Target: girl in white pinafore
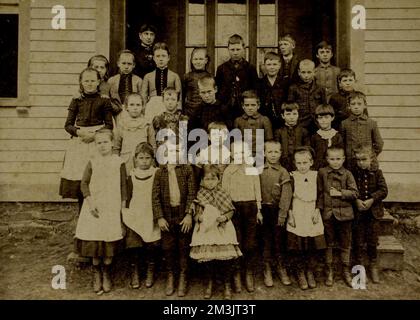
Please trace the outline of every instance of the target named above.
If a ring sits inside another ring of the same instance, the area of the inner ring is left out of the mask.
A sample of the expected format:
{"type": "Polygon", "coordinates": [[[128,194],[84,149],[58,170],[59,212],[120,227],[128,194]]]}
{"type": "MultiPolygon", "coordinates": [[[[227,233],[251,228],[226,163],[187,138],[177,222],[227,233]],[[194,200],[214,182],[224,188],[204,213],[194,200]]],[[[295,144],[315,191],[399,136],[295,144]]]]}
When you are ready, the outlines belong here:
{"type": "Polygon", "coordinates": [[[313,288],[317,286],[313,274],[313,270],[316,266],[316,250],[325,249],[326,245],[324,235],[324,229],[320,212],[316,207],[317,191],[317,171],[309,170],[313,163],[312,153],[308,147],[297,148],[295,155],[295,164],[298,170],[291,173],[292,182],[294,190],[293,195],[292,206],[289,212],[287,227],[288,235],[287,243],[288,249],[294,257],[294,266],[297,272],[299,286],[304,290],[309,287],[313,288]]]}
{"type": "Polygon", "coordinates": [[[152,203],[152,194],[154,177],[157,170],[153,165],[154,161],[154,149],[152,145],[143,141],[135,147],[134,156],[135,167],[131,171],[127,183],[127,208],[123,208],[123,221],[127,228],[125,243],[126,248],[130,250],[132,270],[130,286],[134,289],[140,288],[139,273],[139,260],[147,262],[147,272],[145,284],[148,288],[152,287],[154,282],[154,273],[156,258],[156,254],[159,248],[161,236],[160,229],[153,216],[152,203]]]}
{"type": "Polygon", "coordinates": [[[91,159],[86,167],[82,178],[81,187],[85,200],[83,204],[76,228],[75,244],[76,249],[81,256],[92,257],[94,280],[94,291],[98,293],[107,292],[111,290],[111,281],[109,273],[109,268],[123,238],[123,234],[121,216],[121,208],[125,206],[126,194],[126,171],[125,166],[120,157],[112,154],[112,131],[105,129],[101,129],[95,133],[95,144],[99,152],[96,156],[91,159]]]}
{"type": "Polygon", "coordinates": [[[232,260],[238,258],[242,255],[236,235],[235,229],[231,220],[234,212],[234,207],[229,194],[221,187],[220,178],[221,173],[217,167],[213,165],[206,165],[204,168],[204,173],[199,192],[193,206],[195,224],[192,236],[190,257],[195,260],[204,263],[206,269],[205,273],[208,278],[207,288],[205,290],[204,298],[208,299],[212,296],[213,278],[216,272],[221,272],[224,276],[225,288],[224,295],[225,299],[231,299],[230,277],[232,260]]]}

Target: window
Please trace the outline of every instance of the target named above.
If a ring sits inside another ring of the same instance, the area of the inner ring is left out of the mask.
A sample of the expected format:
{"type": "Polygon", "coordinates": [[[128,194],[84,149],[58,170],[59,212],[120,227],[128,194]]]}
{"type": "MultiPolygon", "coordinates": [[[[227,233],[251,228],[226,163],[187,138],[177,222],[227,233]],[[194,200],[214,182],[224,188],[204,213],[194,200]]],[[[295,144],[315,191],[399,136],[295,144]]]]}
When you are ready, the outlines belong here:
{"type": "Polygon", "coordinates": [[[0,46],[2,49],[0,63],[0,98],[17,98],[17,90],[18,82],[17,84],[18,68],[18,14],[0,14],[0,46]]]}
{"type": "Polygon", "coordinates": [[[207,47],[206,16],[206,0],[190,0],[187,4],[186,39],[186,66],[187,72],[190,71],[190,58],[192,51],[195,47],[207,47]]]}
{"type": "Polygon", "coordinates": [[[29,88],[29,48],[30,42],[29,38],[30,28],[30,15],[30,0],[10,0],[0,5],[0,46],[2,49],[0,55],[0,106],[25,107],[29,106],[28,86],[29,88]]]}

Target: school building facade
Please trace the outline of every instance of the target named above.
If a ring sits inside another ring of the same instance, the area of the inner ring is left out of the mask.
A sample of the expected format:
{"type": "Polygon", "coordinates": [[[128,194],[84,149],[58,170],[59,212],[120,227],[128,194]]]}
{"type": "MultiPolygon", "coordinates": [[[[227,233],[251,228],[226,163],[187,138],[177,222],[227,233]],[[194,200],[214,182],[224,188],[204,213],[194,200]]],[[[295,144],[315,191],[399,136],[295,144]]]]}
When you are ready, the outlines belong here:
{"type": "Polygon", "coordinates": [[[0,0],[0,18],[2,47],[11,49],[1,53],[0,106],[0,201],[59,201],[58,188],[66,143],[70,136],[63,129],[69,103],[78,89],[78,75],[93,54],[103,54],[109,57],[115,70],[116,54],[123,48],[133,48],[137,41],[137,27],[144,22],[154,23],[158,27],[157,40],[167,42],[171,50],[170,68],[182,75],[188,68],[190,51],[195,47],[207,47],[212,61],[210,67],[212,71],[227,58],[226,43],[228,37],[235,32],[243,35],[247,44],[247,57],[254,65],[259,65],[265,51],[276,49],[279,35],[290,33],[296,38],[296,54],[301,58],[314,58],[313,47],[323,38],[333,44],[335,51],[335,63],[341,67],[350,67],[356,71],[359,88],[367,93],[369,113],[378,123],[385,142],[384,150],[380,157],[380,163],[390,188],[388,201],[405,202],[420,202],[420,0],[410,0],[182,0],[0,0]],[[353,29],[351,23],[353,15],[352,9],[356,4],[366,7],[366,29],[353,29]],[[59,12],[51,9],[58,4],[65,8],[65,29],[53,29],[52,20],[59,12]]]}

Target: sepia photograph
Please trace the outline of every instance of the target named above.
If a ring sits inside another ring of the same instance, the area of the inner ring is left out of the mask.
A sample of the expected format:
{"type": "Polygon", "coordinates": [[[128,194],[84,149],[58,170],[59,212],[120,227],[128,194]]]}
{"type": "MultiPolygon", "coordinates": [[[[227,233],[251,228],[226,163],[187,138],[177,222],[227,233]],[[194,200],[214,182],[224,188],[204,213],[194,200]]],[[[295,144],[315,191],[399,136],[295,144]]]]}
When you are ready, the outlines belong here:
{"type": "Polygon", "coordinates": [[[254,316],[263,311],[258,300],[420,300],[420,0],[0,0],[0,300],[153,300],[162,303],[155,310],[161,317],[254,316]],[[209,302],[200,310],[193,302],[209,302]],[[242,300],[240,305],[228,301],[242,300]]]}

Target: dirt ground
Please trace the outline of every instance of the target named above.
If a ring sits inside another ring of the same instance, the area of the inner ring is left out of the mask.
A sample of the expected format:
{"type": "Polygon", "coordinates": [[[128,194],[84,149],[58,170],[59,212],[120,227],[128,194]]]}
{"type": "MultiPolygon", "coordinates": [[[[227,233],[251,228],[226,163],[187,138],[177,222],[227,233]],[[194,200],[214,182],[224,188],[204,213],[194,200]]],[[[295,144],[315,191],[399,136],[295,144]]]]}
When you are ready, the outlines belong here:
{"type": "MultiPolygon", "coordinates": [[[[60,300],[77,299],[101,300],[112,299],[147,299],[158,300],[179,299],[175,294],[169,298],[164,295],[164,274],[158,274],[156,283],[150,290],[143,286],[137,290],[129,289],[129,266],[127,256],[123,254],[117,258],[113,268],[114,289],[110,293],[99,296],[92,292],[90,267],[86,266],[77,266],[67,262],[67,256],[72,250],[72,240],[75,221],[48,222],[27,226],[28,221],[32,220],[33,214],[39,211],[60,210],[74,213],[76,209],[74,205],[62,205],[42,204],[36,205],[0,204],[0,227],[2,231],[0,237],[0,299],[56,299],[60,300]],[[66,271],[66,289],[53,289],[51,283],[54,276],[51,269],[56,265],[63,265],[66,271]],[[45,230],[39,227],[45,225],[45,230]]],[[[263,283],[262,272],[257,273],[256,290],[252,295],[243,290],[242,294],[234,294],[234,299],[242,300],[255,299],[281,300],[290,299],[319,300],[330,299],[420,299],[420,234],[410,234],[403,230],[397,228],[395,234],[405,249],[404,269],[400,272],[386,271],[382,273],[382,283],[377,285],[368,283],[367,290],[356,290],[346,287],[337,274],[335,285],[331,288],[324,286],[322,275],[318,276],[318,288],[305,291],[299,290],[295,280],[290,287],[282,286],[277,277],[273,288],[266,288],[263,283]]],[[[201,299],[203,287],[199,268],[194,268],[188,293],[185,299],[201,299]]],[[[213,299],[222,299],[222,283],[217,283],[213,299]]]]}

